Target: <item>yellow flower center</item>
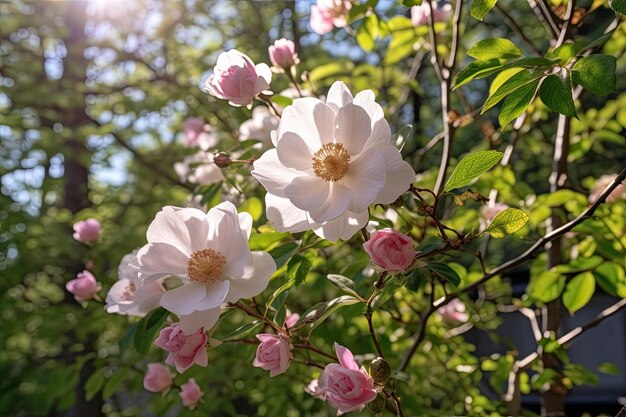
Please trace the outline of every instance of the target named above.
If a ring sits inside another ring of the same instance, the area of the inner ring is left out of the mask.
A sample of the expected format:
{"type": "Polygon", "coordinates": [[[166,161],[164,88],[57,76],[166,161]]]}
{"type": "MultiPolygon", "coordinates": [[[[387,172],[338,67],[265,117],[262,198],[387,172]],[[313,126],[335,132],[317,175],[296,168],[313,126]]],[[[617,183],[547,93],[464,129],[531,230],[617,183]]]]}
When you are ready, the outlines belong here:
{"type": "Polygon", "coordinates": [[[188,261],[187,273],[188,271],[189,280],[204,283],[213,283],[219,280],[222,276],[222,275],[226,261],[224,256],[220,253],[211,249],[203,249],[193,253],[188,261]]]}
{"type": "Polygon", "coordinates": [[[350,156],[341,143],[327,143],[320,148],[313,156],[313,168],[315,175],[327,181],[336,182],[342,179],[347,173],[349,169],[350,156]]]}

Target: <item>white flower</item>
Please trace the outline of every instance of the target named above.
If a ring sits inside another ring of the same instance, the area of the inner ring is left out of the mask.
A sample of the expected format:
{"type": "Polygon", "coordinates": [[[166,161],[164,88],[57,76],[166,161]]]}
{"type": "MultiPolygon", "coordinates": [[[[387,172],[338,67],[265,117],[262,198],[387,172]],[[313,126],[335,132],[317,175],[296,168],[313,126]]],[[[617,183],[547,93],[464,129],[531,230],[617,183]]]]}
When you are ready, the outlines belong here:
{"type": "Polygon", "coordinates": [[[134,264],[146,284],[159,278],[171,275],[179,278],[183,285],[165,292],[160,300],[163,307],[179,316],[184,334],[192,333],[203,327],[207,329],[213,326],[219,317],[220,307],[223,303],[235,302],[240,299],[256,296],[266,288],[270,276],[276,271],[276,265],[268,253],[259,251],[251,252],[248,243],[252,225],[252,217],[247,213],[238,214],[233,203],[223,202],[205,213],[193,208],[163,207],[147,230],[148,244],[141,248],[134,264]]]}
{"type": "Polygon", "coordinates": [[[266,197],[267,217],[279,231],[300,231],[311,229],[320,236],[328,240],[347,239],[367,224],[369,218],[368,207],[372,204],[390,204],[409,188],[415,177],[413,169],[403,160],[397,148],[392,144],[390,128],[383,115],[382,109],[374,100],[374,93],[369,90],[363,91],[354,97],[342,82],[335,82],[329,91],[326,103],[316,98],[303,98],[294,100],[293,104],[285,109],[273,140],[276,149],[267,150],[254,164],[252,175],[259,180],[268,192],[266,197]]]}
{"type": "Polygon", "coordinates": [[[192,155],[185,157],[182,162],[175,163],[174,169],[180,178],[181,182],[189,182],[195,184],[208,184],[215,183],[223,179],[221,170],[213,161],[213,155],[207,152],[200,151],[192,155]]]}
{"type": "Polygon", "coordinates": [[[252,119],[246,121],[241,124],[239,130],[239,140],[257,139],[261,141],[264,146],[271,146],[271,132],[277,128],[278,124],[278,119],[270,114],[269,110],[263,106],[256,106],[252,112],[252,119]]]}
{"type": "Polygon", "coordinates": [[[143,316],[155,309],[160,305],[159,301],[165,289],[162,285],[162,279],[143,285],[142,280],[138,276],[138,271],[129,265],[135,260],[137,250],[123,257],[118,269],[119,279],[111,288],[106,297],[106,308],[108,313],[116,313],[124,315],[143,316]]]}

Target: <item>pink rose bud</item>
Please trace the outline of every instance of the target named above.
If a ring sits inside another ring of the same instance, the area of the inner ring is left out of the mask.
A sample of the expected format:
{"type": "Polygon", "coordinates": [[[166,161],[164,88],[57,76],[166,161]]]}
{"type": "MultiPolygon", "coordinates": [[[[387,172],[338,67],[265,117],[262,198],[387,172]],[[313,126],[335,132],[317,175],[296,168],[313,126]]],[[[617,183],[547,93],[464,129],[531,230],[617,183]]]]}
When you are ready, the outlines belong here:
{"type": "Polygon", "coordinates": [[[463,323],[469,321],[469,315],[465,312],[466,308],[464,303],[458,299],[453,299],[452,301],[438,309],[437,311],[440,316],[444,322],[450,323],[459,322],[463,323]]]}
{"type": "Polygon", "coordinates": [[[251,104],[255,96],[265,90],[270,88],[269,84],[271,80],[271,69],[264,63],[255,66],[249,57],[239,51],[232,49],[219,55],[213,74],[207,80],[205,84],[205,90],[215,97],[228,100],[231,105],[236,106],[246,106],[251,104]]]}
{"type": "Polygon", "coordinates": [[[344,27],[347,23],[347,17],[352,5],[349,0],[318,0],[316,5],[312,5],[311,8],[310,24],[313,31],[321,35],[329,32],[333,30],[333,27],[344,27]]]}
{"type": "Polygon", "coordinates": [[[295,65],[299,62],[298,57],[295,51],[295,45],[293,41],[284,38],[275,41],[273,45],[268,48],[270,59],[276,69],[285,70],[295,65]]]}
{"type": "Polygon", "coordinates": [[[392,273],[404,272],[411,265],[416,254],[411,237],[389,228],[375,231],[367,242],[363,245],[365,250],[370,256],[374,264],[392,273]]]}
{"type": "Polygon", "coordinates": [[[206,349],[207,337],[203,328],[190,335],[185,335],[179,325],[179,323],[174,323],[169,326],[161,330],[160,334],[154,343],[169,353],[165,362],[170,365],[175,366],[178,372],[182,373],[194,364],[205,367],[208,365],[208,357],[206,349]]]}
{"type": "Polygon", "coordinates": [[[297,323],[300,318],[300,315],[296,313],[293,313],[288,310],[287,309],[286,319],[285,317],[284,325],[288,328],[292,327],[297,323]]]}
{"type": "Polygon", "coordinates": [[[152,392],[165,392],[169,390],[172,384],[174,375],[169,370],[167,367],[159,363],[150,363],[148,366],[148,370],[144,377],[143,384],[145,389],[152,392]]]}
{"type": "Polygon", "coordinates": [[[366,404],[374,400],[377,396],[377,392],[374,388],[374,381],[363,367],[359,367],[354,358],[352,353],[347,348],[335,343],[335,350],[340,364],[334,363],[328,364],[324,369],[318,380],[317,384],[312,383],[306,389],[317,397],[325,400],[333,407],[338,408],[337,416],[351,411],[362,410],[366,404]]]}
{"type": "MultiPolygon", "coordinates": [[[[415,6],[411,7],[411,19],[414,26],[418,26],[428,24],[428,18],[430,15],[430,9],[426,3],[429,0],[424,0],[420,6],[415,6]]],[[[441,22],[446,21],[452,12],[452,8],[450,4],[447,4],[441,7],[438,7],[438,2],[433,0],[431,4],[434,14],[434,22],[441,22]]]]}
{"type": "Polygon", "coordinates": [[[90,245],[94,243],[99,239],[101,232],[101,227],[100,222],[94,218],[90,218],[83,221],[79,221],[73,225],[74,232],[73,237],[77,240],[83,243],[90,245]]]}
{"type": "Polygon", "coordinates": [[[270,372],[270,378],[283,373],[288,369],[292,358],[291,350],[293,347],[287,340],[280,336],[271,334],[260,334],[256,336],[261,342],[257,349],[255,358],[253,362],[253,366],[261,368],[270,372]]]}
{"type": "Polygon", "coordinates": [[[70,293],[74,294],[75,298],[80,301],[84,301],[93,298],[97,291],[97,282],[94,276],[91,272],[85,270],[77,275],[76,279],[71,280],[66,283],[66,288],[70,293]]]}
{"type": "Polygon", "coordinates": [[[196,382],[194,378],[190,378],[187,383],[181,385],[181,390],[180,395],[183,405],[190,408],[192,411],[197,405],[203,395],[202,391],[196,382]]]}

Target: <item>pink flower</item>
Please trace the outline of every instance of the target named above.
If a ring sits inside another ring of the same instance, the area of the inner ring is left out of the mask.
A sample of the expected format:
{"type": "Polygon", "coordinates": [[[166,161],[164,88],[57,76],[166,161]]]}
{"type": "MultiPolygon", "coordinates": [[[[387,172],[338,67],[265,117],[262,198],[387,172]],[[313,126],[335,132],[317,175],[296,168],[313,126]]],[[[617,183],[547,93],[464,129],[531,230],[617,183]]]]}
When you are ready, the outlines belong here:
{"type": "Polygon", "coordinates": [[[325,400],[333,407],[338,408],[338,415],[352,411],[363,409],[366,404],[374,400],[377,396],[377,392],[374,388],[374,381],[363,367],[360,368],[354,359],[353,355],[347,348],[335,343],[335,350],[340,364],[332,363],[327,365],[316,384],[314,380],[307,388],[308,392],[317,397],[325,400]]]}
{"type": "Polygon", "coordinates": [[[83,221],[79,221],[73,225],[74,232],[73,237],[77,240],[83,243],[90,245],[94,243],[99,239],[101,232],[101,227],[100,222],[94,218],[90,218],[83,221]]]}
{"type": "Polygon", "coordinates": [[[175,366],[178,372],[182,373],[194,364],[201,366],[206,367],[208,363],[208,358],[206,349],[207,337],[203,328],[189,335],[184,334],[178,323],[174,323],[169,326],[161,330],[160,334],[154,343],[169,353],[165,363],[175,366]]]}
{"type": "Polygon", "coordinates": [[[192,410],[194,409],[200,400],[203,395],[202,391],[196,382],[194,378],[190,378],[187,383],[181,385],[181,390],[180,395],[183,405],[190,408],[192,410]]]}
{"type": "MultiPolygon", "coordinates": [[[[411,19],[414,26],[418,26],[428,24],[428,18],[430,14],[430,9],[426,3],[429,0],[424,0],[420,6],[415,6],[411,7],[411,19]]],[[[434,14],[434,22],[442,22],[447,20],[452,11],[452,8],[450,4],[447,4],[442,7],[438,7],[438,1],[432,0],[431,4],[434,14]]]]}
{"type": "Polygon", "coordinates": [[[213,74],[207,80],[205,84],[205,88],[208,93],[216,97],[228,100],[231,105],[236,106],[246,106],[251,104],[255,96],[265,90],[270,88],[269,84],[271,80],[271,69],[264,63],[255,66],[249,57],[239,51],[232,49],[219,55],[213,74]]]}
{"type": "Polygon", "coordinates": [[[284,325],[288,328],[292,327],[297,323],[300,318],[300,315],[296,313],[293,313],[288,310],[287,309],[286,319],[285,317],[284,325]]]}
{"type": "Polygon", "coordinates": [[[261,342],[257,349],[255,358],[253,362],[253,366],[261,368],[270,372],[270,378],[283,373],[288,369],[292,358],[291,350],[293,347],[286,339],[280,336],[271,334],[260,334],[256,336],[261,342]]]}
{"type": "Polygon", "coordinates": [[[159,363],[150,363],[148,366],[148,370],[144,377],[143,384],[145,389],[152,392],[159,392],[168,391],[172,384],[174,375],[169,370],[167,367],[159,363]]]}
{"type": "MultiPolygon", "coordinates": [[[[601,194],[611,183],[611,182],[617,178],[617,174],[604,175],[598,178],[596,182],[592,188],[588,199],[590,203],[594,203],[601,194]]],[[[626,189],[621,183],[606,198],[606,202],[614,202],[620,199],[626,199],[626,189]]]]}
{"type": "Polygon", "coordinates": [[[381,267],[391,273],[405,272],[412,263],[416,253],[413,247],[413,241],[410,237],[390,228],[380,230],[375,231],[367,242],[363,245],[365,250],[372,259],[373,263],[381,267]]]}
{"type": "Polygon", "coordinates": [[[449,323],[459,322],[463,323],[469,321],[469,315],[465,312],[466,308],[464,303],[458,299],[453,299],[452,301],[437,310],[443,321],[449,323]]]}
{"type": "Polygon", "coordinates": [[[270,59],[276,69],[281,71],[289,68],[295,65],[299,62],[298,57],[295,51],[295,45],[293,41],[283,38],[282,39],[276,40],[273,45],[268,48],[270,59]]]}
{"type": "Polygon", "coordinates": [[[97,292],[97,282],[94,276],[91,272],[85,270],[77,275],[76,279],[71,280],[66,283],[66,288],[70,293],[74,294],[75,298],[80,301],[90,300],[97,292]]]}
{"type": "Polygon", "coordinates": [[[311,11],[310,24],[313,31],[321,35],[329,32],[333,30],[333,27],[344,27],[347,23],[347,16],[352,6],[351,2],[348,0],[318,0],[316,5],[311,5],[311,11]]]}
{"type": "Polygon", "coordinates": [[[503,203],[496,203],[490,206],[484,206],[481,208],[481,212],[484,218],[486,224],[490,223],[496,216],[497,214],[506,209],[510,207],[503,203]]]}
{"type": "Polygon", "coordinates": [[[205,130],[205,125],[207,129],[209,127],[202,118],[186,118],[183,126],[184,136],[184,144],[188,147],[199,147],[204,150],[206,150],[212,147],[218,142],[215,134],[205,130]]]}

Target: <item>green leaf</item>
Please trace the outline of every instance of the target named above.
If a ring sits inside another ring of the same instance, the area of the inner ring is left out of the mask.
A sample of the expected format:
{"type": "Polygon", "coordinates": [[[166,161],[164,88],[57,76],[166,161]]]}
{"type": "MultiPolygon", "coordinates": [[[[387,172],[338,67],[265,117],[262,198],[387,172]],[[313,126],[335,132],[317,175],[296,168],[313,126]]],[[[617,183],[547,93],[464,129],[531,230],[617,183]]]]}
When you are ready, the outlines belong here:
{"type": "Polygon", "coordinates": [[[417,6],[421,5],[423,0],[402,0],[402,4],[407,7],[417,6]]]}
{"type": "Polygon", "coordinates": [[[374,48],[375,44],[374,42],[378,34],[378,19],[375,13],[371,13],[370,15],[365,18],[362,24],[357,31],[356,38],[357,42],[362,49],[367,52],[371,52],[374,48]]]}
{"type": "Polygon", "coordinates": [[[272,257],[276,263],[278,269],[285,264],[290,257],[295,253],[298,248],[298,244],[294,242],[290,242],[283,245],[277,247],[269,251],[269,253],[272,257]]]}
{"type": "Polygon", "coordinates": [[[460,286],[461,279],[457,272],[453,269],[447,265],[443,263],[431,263],[427,265],[428,269],[433,272],[437,275],[446,280],[451,284],[456,287],[460,286]]]}
{"type": "Polygon", "coordinates": [[[598,370],[603,373],[611,375],[619,375],[621,372],[619,368],[615,364],[608,362],[603,362],[598,366],[598,370]]]}
{"type": "Polygon", "coordinates": [[[550,51],[546,56],[549,58],[553,58],[558,59],[560,64],[564,65],[565,64],[578,53],[582,46],[577,43],[564,43],[564,44],[550,51]]]}
{"type": "Polygon", "coordinates": [[[259,320],[252,321],[254,322],[244,324],[232,332],[222,339],[223,341],[227,341],[235,338],[247,334],[257,327],[263,324],[263,321],[259,320]]]}
{"type": "Polygon", "coordinates": [[[238,211],[240,213],[245,212],[249,213],[252,217],[254,221],[258,221],[264,212],[263,208],[263,204],[259,198],[255,197],[248,197],[244,202],[244,203],[239,206],[238,211]]]}
{"type": "Polygon", "coordinates": [[[384,59],[384,63],[387,65],[395,64],[414,52],[414,47],[416,39],[412,26],[410,29],[397,31],[392,33],[392,38],[387,49],[387,52],[384,59]]]}
{"type": "Polygon", "coordinates": [[[566,264],[562,264],[555,267],[554,269],[559,272],[564,274],[569,273],[569,274],[574,273],[587,271],[595,268],[600,265],[604,262],[603,258],[599,256],[592,256],[587,258],[583,257],[579,257],[576,259],[566,264]]]}
{"type": "Polygon", "coordinates": [[[457,74],[454,81],[454,90],[469,82],[475,79],[478,79],[486,77],[504,69],[503,63],[498,59],[492,59],[484,61],[481,60],[472,62],[457,74]]]}
{"type": "Polygon", "coordinates": [[[545,271],[538,276],[532,278],[527,290],[529,297],[540,302],[545,303],[552,301],[560,296],[565,286],[566,281],[566,277],[556,271],[551,270],[545,271]]]}
{"type": "Polygon", "coordinates": [[[584,272],[577,275],[568,282],[563,297],[563,303],[572,316],[577,311],[586,305],[593,295],[595,288],[595,278],[591,272],[584,272]]]}
{"type": "Polygon", "coordinates": [[[89,401],[100,391],[105,381],[105,372],[106,368],[100,368],[90,376],[85,385],[86,396],[86,400],[89,401]]]}
{"type": "Polygon", "coordinates": [[[467,52],[468,55],[480,60],[487,60],[496,58],[509,59],[517,58],[522,56],[522,51],[510,40],[502,38],[491,38],[480,41],[471,47],[467,52]]]}
{"type": "Polygon", "coordinates": [[[481,111],[481,114],[488,110],[508,95],[520,88],[538,79],[541,75],[535,75],[529,70],[523,69],[520,71],[513,75],[491,94],[486,101],[481,111]]]}
{"type": "Polygon", "coordinates": [[[552,111],[560,113],[568,117],[577,117],[575,106],[572,94],[572,84],[571,79],[566,70],[562,70],[560,74],[551,74],[544,78],[539,89],[539,96],[542,102],[552,111]]]}
{"type": "Polygon", "coordinates": [[[473,0],[472,5],[470,11],[471,16],[478,20],[482,20],[486,15],[496,4],[497,0],[473,0]]]}
{"type": "Polygon", "coordinates": [[[613,296],[618,296],[618,288],[626,288],[626,279],[624,269],[616,263],[610,262],[604,262],[596,268],[593,272],[597,282],[604,291],[613,296]]]}
{"type": "Polygon", "coordinates": [[[534,375],[531,380],[531,385],[533,389],[537,390],[541,390],[544,385],[555,381],[559,374],[556,370],[550,368],[546,368],[540,373],[534,375]]]}
{"type": "Polygon", "coordinates": [[[305,280],[308,273],[312,266],[310,261],[306,258],[300,255],[294,255],[288,264],[287,269],[287,274],[288,278],[295,281],[294,283],[296,287],[297,286],[301,285],[305,280]]]}
{"type": "Polygon", "coordinates": [[[319,81],[330,77],[337,78],[342,75],[350,74],[354,67],[354,64],[350,61],[333,61],[333,62],[319,66],[310,71],[309,78],[311,82],[315,83],[319,81]]]}
{"type": "Polygon", "coordinates": [[[354,282],[349,278],[342,275],[334,274],[330,274],[326,276],[331,282],[343,291],[355,296],[356,298],[360,297],[356,290],[354,282]]]}
{"type": "Polygon", "coordinates": [[[115,370],[115,371],[105,384],[103,390],[103,399],[108,399],[117,391],[121,384],[125,379],[128,375],[128,368],[119,368],[115,370]]]}
{"type": "Polygon", "coordinates": [[[273,102],[280,106],[284,108],[292,104],[294,102],[291,98],[283,96],[277,95],[275,95],[271,97],[272,102],[273,102]]]}
{"type": "Polygon", "coordinates": [[[615,90],[616,84],[616,78],[615,74],[616,68],[616,58],[610,55],[599,54],[595,54],[582,58],[576,62],[572,68],[572,78],[574,82],[596,95],[603,96],[607,95],[615,90]]]}
{"type": "Polygon", "coordinates": [[[254,251],[257,250],[266,250],[270,247],[276,243],[289,236],[289,233],[285,232],[284,233],[276,232],[266,232],[264,233],[257,233],[250,236],[249,243],[250,249],[254,251]]]}
{"type": "Polygon", "coordinates": [[[361,302],[360,300],[352,296],[344,295],[329,301],[317,304],[305,312],[297,323],[292,327],[295,330],[311,323],[313,328],[320,324],[334,312],[340,308],[350,305],[356,304],[361,302]]]}
{"type": "Polygon", "coordinates": [[[136,350],[143,355],[147,354],[155,339],[155,335],[159,331],[169,314],[169,312],[163,308],[158,309],[153,311],[141,320],[134,337],[134,345],[136,350]]]}
{"type": "Polygon", "coordinates": [[[385,285],[380,292],[373,300],[371,304],[364,309],[364,313],[370,313],[377,310],[383,305],[403,286],[406,281],[405,277],[400,276],[396,276],[391,279],[385,283],[385,285]]]}
{"type": "Polygon", "coordinates": [[[622,14],[626,14],[626,0],[609,0],[609,6],[614,10],[622,14]]]}
{"type": "Polygon", "coordinates": [[[500,238],[505,236],[505,235],[514,233],[521,229],[525,225],[529,218],[529,215],[523,211],[515,208],[507,208],[496,215],[489,225],[484,231],[488,233],[495,238],[500,238]]]}
{"type": "Polygon", "coordinates": [[[585,384],[596,385],[599,383],[599,378],[585,366],[578,364],[571,363],[567,363],[564,368],[563,373],[569,378],[570,378],[574,385],[581,385],[585,384]]]}
{"type": "Polygon", "coordinates": [[[458,164],[452,173],[444,188],[444,192],[463,187],[468,185],[490,169],[500,161],[503,155],[501,152],[491,150],[477,152],[466,155],[458,164]]]}
{"type": "Polygon", "coordinates": [[[508,96],[504,101],[500,109],[500,112],[498,118],[502,130],[512,121],[521,115],[527,108],[533,100],[536,90],[539,84],[539,80],[537,80],[519,88],[508,96]]]}

